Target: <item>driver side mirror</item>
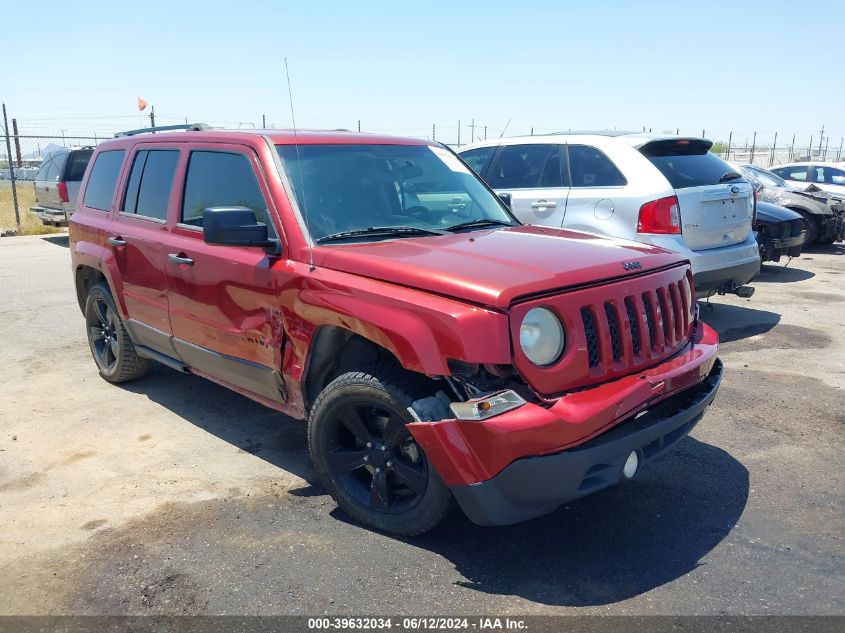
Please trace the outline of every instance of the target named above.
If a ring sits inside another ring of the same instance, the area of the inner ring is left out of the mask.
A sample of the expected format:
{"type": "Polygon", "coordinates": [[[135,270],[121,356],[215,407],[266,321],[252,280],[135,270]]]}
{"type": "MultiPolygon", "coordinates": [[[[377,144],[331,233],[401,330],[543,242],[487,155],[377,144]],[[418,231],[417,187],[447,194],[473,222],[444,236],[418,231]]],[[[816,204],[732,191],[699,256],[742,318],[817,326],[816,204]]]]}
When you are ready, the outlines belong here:
{"type": "Polygon", "coordinates": [[[512,197],[510,193],[498,193],[497,195],[501,201],[505,204],[508,209],[512,209],[512,197]]]}
{"type": "Polygon", "coordinates": [[[278,240],[270,238],[267,225],[257,221],[254,210],[246,207],[213,207],[205,209],[203,216],[203,231],[204,241],[208,244],[230,246],[260,247],[271,254],[280,255],[280,244],[278,240]]]}

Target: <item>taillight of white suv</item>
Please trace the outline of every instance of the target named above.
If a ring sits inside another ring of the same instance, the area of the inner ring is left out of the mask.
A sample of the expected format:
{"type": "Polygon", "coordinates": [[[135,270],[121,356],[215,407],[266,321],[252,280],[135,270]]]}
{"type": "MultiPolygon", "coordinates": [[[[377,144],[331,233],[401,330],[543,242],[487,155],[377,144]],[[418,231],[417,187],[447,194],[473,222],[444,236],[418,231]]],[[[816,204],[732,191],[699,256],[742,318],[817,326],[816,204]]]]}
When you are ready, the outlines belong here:
{"type": "Polygon", "coordinates": [[[637,228],[637,233],[662,234],[682,234],[679,202],[677,196],[669,196],[645,203],[640,207],[637,228]]]}
{"type": "Polygon", "coordinates": [[[66,182],[60,180],[57,184],[56,189],[60,199],[63,202],[68,202],[70,201],[66,182]]]}

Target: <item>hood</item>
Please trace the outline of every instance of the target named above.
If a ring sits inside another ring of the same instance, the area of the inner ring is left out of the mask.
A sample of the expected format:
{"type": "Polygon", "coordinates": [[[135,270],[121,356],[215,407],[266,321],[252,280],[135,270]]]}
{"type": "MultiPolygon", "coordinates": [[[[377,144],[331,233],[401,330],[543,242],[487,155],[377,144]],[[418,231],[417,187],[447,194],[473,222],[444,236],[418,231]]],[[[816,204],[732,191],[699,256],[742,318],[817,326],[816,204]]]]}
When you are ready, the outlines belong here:
{"type": "Polygon", "coordinates": [[[800,191],[792,189],[770,188],[763,188],[762,200],[783,207],[801,207],[814,214],[831,214],[828,200],[826,195],[816,192],[800,191]]]}
{"type": "Polygon", "coordinates": [[[784,207],[762,201],[757,201],[757,221],[763,223],[775,223],[785,221],[790,221],[803,218],[800,214],[784,207]]]}
{"type": "Polygon", "coordinates": [[[516,299],[545,292],[638,274],[684,261],[678,254],[645,244],[574,231],[534,226],[521,226],[494,230],[487,230],[418,238],[407,238],[365,243],[322,246],[314,248],[314,260],[316,265],[452,297],[485,306],[504,308],[516,299]],[[640,267],[627,271],[622,264],[639,261],[640,267]]]}

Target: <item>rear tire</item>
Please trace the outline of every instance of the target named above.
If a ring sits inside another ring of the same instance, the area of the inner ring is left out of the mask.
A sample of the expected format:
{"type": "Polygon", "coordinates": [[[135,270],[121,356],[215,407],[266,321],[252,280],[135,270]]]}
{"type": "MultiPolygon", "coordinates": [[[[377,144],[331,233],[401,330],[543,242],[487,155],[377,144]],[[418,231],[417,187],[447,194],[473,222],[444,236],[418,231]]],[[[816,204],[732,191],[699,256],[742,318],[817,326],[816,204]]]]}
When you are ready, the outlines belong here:
{"type": "Polygon", "coordinates": [[[408,410],[416,400],[425,399],[429,408],[433,399],[411,376],[402,373],[401,369],[379,365],[364,371],[343,373],[327,385],[317,398],[311,411],[308,432],[309,450],[322,484],[346,514],[361,523],[388,533],[409,536],[421,534],[434,528],[447,516],[453,505],[451,493],[405,427],[407,423],[414,421],[408,410]]]}
{"type": "Polygon", "coordinates": [[[141,377],[149,370],[149,360],[138,355],[118,312],[111,294],[107,286],[101,282],[91,287],[87,296],[85,307],[86,327],[90,349],[100,374],[104,379],[112,383],[121,383],[141,377]]]}

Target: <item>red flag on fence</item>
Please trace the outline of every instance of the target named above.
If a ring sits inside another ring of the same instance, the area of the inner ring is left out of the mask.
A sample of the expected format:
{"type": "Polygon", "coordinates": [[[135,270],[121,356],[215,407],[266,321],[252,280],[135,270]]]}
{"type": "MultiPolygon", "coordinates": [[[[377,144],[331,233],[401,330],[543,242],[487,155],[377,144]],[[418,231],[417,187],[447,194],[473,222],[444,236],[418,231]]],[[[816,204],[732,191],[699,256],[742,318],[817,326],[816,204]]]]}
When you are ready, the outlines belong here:
{"type": "Polygon", "coordinates": [[[147,101],[139,97],[137,98],[138,102],[138,107],[139,111],[143,111],[147,107],[148,103],[147,101]]]}

